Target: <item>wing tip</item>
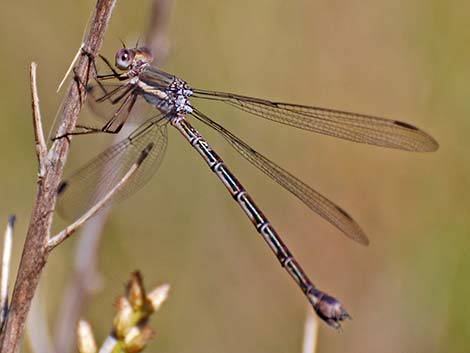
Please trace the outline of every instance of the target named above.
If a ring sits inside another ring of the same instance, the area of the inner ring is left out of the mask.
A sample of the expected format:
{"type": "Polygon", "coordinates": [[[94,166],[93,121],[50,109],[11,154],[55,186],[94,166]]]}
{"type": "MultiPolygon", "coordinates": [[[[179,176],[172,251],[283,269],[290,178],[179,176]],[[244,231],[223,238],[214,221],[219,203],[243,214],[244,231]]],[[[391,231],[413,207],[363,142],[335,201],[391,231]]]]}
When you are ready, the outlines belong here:
{"type": "Polygon", "coordinates": [[[433,152],[437,151],[440,147],[439,143],[435,140],[432,136],[428,135],[429,137],[430,143],[427,150],[424,152],[433,152]]]}
{"type": "Polygon", "coordinates": [[[360,235],[354,238],[355,241],[364,246],[368,246],[370,245],[370,241],[368,237],[364,234],[366,233],[361,233],[360,235]]]}
{"type": "Polygon", "coordinates": [[[342,227],[337,224],[333,223],[342,232],[351,239],[362,245],[367,246],[370,244],[368,237],[356,221],[342,208],[336,205],[335,204],[335,208],[348,220],[349,227],[342,227]]]}
{"type": "Polygon", "coordinates": [[[365,233],[355,221],[355,229],[351,231],[352,230],[341,229],[342,232],[351,239],[360,244],[361,245],[366,246],[366,247],[370,245],[370,241],[368,237],[365,233]]]}
{"type": "Polygon", "coordinates": [[[397,126],[404,129],[414,132],[420,136],[421,143],[420,143],[414,147],[409,147],[404,149],[414,152],[433,152],[439,149],[439,143],[430,135],[419,128],[415,126],[405,122],[397,120],[392,122],[397,126]]]}

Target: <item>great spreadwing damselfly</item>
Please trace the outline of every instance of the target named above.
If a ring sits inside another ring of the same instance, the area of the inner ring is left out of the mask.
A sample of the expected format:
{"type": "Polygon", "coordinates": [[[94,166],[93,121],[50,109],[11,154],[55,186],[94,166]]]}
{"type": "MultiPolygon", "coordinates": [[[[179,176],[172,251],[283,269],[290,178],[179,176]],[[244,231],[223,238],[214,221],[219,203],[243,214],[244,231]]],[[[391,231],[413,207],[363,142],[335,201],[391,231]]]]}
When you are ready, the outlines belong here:
{"type": "Polygon", "coordinates": [[[243,186],[217,154],[188,120],[194,118],[217,132],[244,158],[294,195],[310,208],[356,242],[366,245],[370,242],[364,232],[348,213],[303,182],[255,150],[234,134],[216,122],[193,105],[193,98],[224,103],[256,116],[293,127],[356,142],[415,152],[436,151],[438,143],[429,135],[416,127],[404,122],[331,109],[277,102],[235,94],[191,88],[186,82],[153,66],[153,57],[151,51],[145,47],[120,49],[115,56],[116,69],[103,57],[112,73],[96,76],[95,83],[88,88],[96,106],[105,103],[112,106],[104,126],[97,128],[81,125],[69,136],[102,132],[116,134],[121,130],[133,110],[142,102],[151,105],[153,113],[125,139],[104,151],[61,183],[59,190],[59,208],[62,214],[69,218],[79,216],[110,191],[147,146],[152,145],[149,155],[123,190],[114,195],[114,201],[119,201],[137,190],[147,182],[160,166],[167,144],[167,130],[168,124],[178,130],[200,155],[229,191],[274,253],[281,264],[294,279],[308,299],[317,314],[331,326],[338,328],[349,315],[338,300],[317,288],[307,276],[270,222],[243,186]]]}

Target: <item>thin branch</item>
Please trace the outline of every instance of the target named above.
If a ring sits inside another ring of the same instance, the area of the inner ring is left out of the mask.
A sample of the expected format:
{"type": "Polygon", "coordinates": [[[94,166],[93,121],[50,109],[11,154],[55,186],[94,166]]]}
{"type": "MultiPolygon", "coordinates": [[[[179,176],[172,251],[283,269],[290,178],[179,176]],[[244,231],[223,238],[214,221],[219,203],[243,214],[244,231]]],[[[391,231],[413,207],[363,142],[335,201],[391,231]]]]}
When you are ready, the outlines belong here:
{"type": "Polygon", "coordinates": [[[59,351],[53,349],[53,345],[51,337],[51,326],[47,319],[47,301],[50,297],[50,294],[45,292],[43,283],[40,283],[32,302],[27,321],[27,340],[29,344],[30,351],[33,353],[59,353],[59,351]]]}
{"type": "Polygon", "coordinates": [[[302,349],[302,353],[317,353],[318,336],[318,332],[319,326],[318,317],[312,312],[310,305],[307,309],[307,315],[305,321],[304,331],[304,335],[302,349]]]}
{"type": "Polygon", "coordinates": [[[150,19],[145,41],[146,41],[146,46],[152,49],[155,61],[161,64],[166,59],[169,49],[168,31],[170,19],[170,14],[175,0],[152,0],[152,8],[150,14],[150,19]]]}
{"type": "Polygon", "coordinates": [[[41,116],[39,104],[39,100],[37,88],[36,73],[37,63],[32,62],[30,66],[30,73],[31,89],[32,103],[33,119],[35,142],[36,153],[38,161],[39,169],[39,177],[42,178],[45,173],[46,160],[47,154],[47,147],[44,136],[41,116]]]}
{"type": "Polygon", "coordinates": [[[92,296],[99,292],[102,286],[102,279],[97,267],[99,250],[105,224],[109,210],[109,208],[102,211],[87,223],[85,225],[77,236],[78,242],[74,256],[75,257],[73,269],[68,277],[68,283],[62,294],[62,302],[58,308],[54,336],[54,343],[56,352],[67,353],[71,353],[76,351],[76,336],[74,332],[75,324],[81,316],[83,311],[92,296]]]}
{"type": "Polygon", "coordinates": [[[10,269],[13,229],[16,218],[13,214],[9,218],[8,224],[5,231],[4,240],[4,244],[2,260],[1,276],[0,285],[0,300],[1,308],[0,327],[2,327],[7,317],[8,309],[8,288],[10,269]]]}
{"type": "MultiPolygon", "coordinates": [[[[56,201],[56,191],[61,179],[69,148],[69,139],[63,138],[55,141],[47,155],[43,177],[38,179],[38,188],[19,267],[12,297],[10,309],[4,329],[0,337],[0,353],[18,353],[20,349],[20,344],[24,331],[26,317],[30,308],[31,302],[39,282],[40,275],[46,263],[49,252],[47,247],[56,201]]],[[[84,50],[88,55],[82,55],[76,68],[77,81],[86,83],[89,78],[91,57],[96,56],[103,42],[104,34],[109,22],[111,14],[115,4],[115,0],[98,0],[95,9],[88,36],[85,42],[84,50]]],[[[80,111],[86,96],[86,92],[78,83],[70,86],[65,98],[63,113],[59,128],[58,135],[62,136],[73,131],[80,111]]]]}
{"type": "Polygon", "coordinates": [[[91,218],[98,212],[107,205],[111,198],[126,185],[129,180],[137,171],[139,167],[146,157],[147,157],[148,153],[147,149],[145,149],[141,157],[132,165],[128,171],[118,183],[101,199],[92,207],[84,214],[72,224],[68,226],[63,230],[55,236],[48,240],[47,245],[48,252],[52,251],[53,249],[64,241],[74,233],[86,222],[91,218]]]}

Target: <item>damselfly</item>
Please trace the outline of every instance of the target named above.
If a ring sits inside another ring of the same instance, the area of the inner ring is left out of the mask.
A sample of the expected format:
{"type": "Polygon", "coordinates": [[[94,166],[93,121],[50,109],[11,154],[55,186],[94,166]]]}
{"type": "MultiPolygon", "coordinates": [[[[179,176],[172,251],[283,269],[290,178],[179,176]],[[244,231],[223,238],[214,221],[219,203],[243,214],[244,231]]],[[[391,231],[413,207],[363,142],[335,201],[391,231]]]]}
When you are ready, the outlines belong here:
{"type": "Polygon", "coordinates": [[[115,202],[136,191],[155,173],[163,157],[167,142],[167,125],[174,126],[202,157],[222,182],[275,254],[282,265],[294,279],[308,299],[319,316],[332,326],[338,329],[341,321],[350,317],[339,301],[316,288],[304,272],[269,221],[238,180],[230,171],[222,160],[186,118],[194,118],[221,134],[230,145],[248,161],[297,197],[311,209],[352,239],[366,246],[369,241],[362,229],[346,212],[297,178],[252,148],[242,140],[192,105],[192,98],[222,102],[259,117],[294,127],[356,142],[409,151],[423,152],[434,151],[438,148],[437,142],[429,135],[410,124],[399,121],[329,109],[285,103],[281,103],[235,94],[191,88],[186,82],[151,65],[153,58],[150,50],[144,47],[130,49],[124,48],[119,50],[115,58],[116,70],[103,58],[113,73],[96,76],[96,83],[92,88],[97,103],[108,102],[113,108],[105,125],[99,129],[80,125],[72,135],[100,132],[109,133],[118,133],[139,101],[146,102],[155,108],[153,116],[147,119],[125,139],[104,151],[64,181],[59,188],[59,209],[68,217],[79,216],[108,193],[138,158],[146,146],[152,145],[149,155],[127,186],[113,197],[115,202]]]}

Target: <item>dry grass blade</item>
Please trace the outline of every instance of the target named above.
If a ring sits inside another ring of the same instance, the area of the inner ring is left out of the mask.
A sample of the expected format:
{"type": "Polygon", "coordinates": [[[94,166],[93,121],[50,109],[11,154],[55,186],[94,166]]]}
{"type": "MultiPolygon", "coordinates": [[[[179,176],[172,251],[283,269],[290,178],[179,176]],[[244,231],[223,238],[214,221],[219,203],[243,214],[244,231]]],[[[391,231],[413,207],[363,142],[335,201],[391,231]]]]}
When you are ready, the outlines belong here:
{"type": "Polygon", "coordinates": [[[33,62],[30,66],[30,73],[31,91],[32,101],[33,121],[35,141],[36,153],[38,161],[39,170],[38,174],[41,179],[45,173],[45,166],[47,154],[47,147],[44,136],[42,124],[41,114],[39,104],[39,98],[37,89],[37,85],[36,74],[37,64],[33,62]]]}
{"type": "Polygon", "coordinates": [[[319,322],[317,317],[312,312],[310,307],[307,308],[307,313],[305,321],[304,330],[304,334],[302,348],[302,353],[317,353],[318,338],[319,322]]]}
{"type": "Polygon", "coordinates": [[[2,264],[0,284],[0,302],[1,308],[0,327],[2,327],[7,317],[8,313],[8,288],[11,258],[12,244],[13,229],[16,218],[13,214],[9,219],[8,224],[5,231],[4,238],[4,243],[2,259],[2,264]]]}

